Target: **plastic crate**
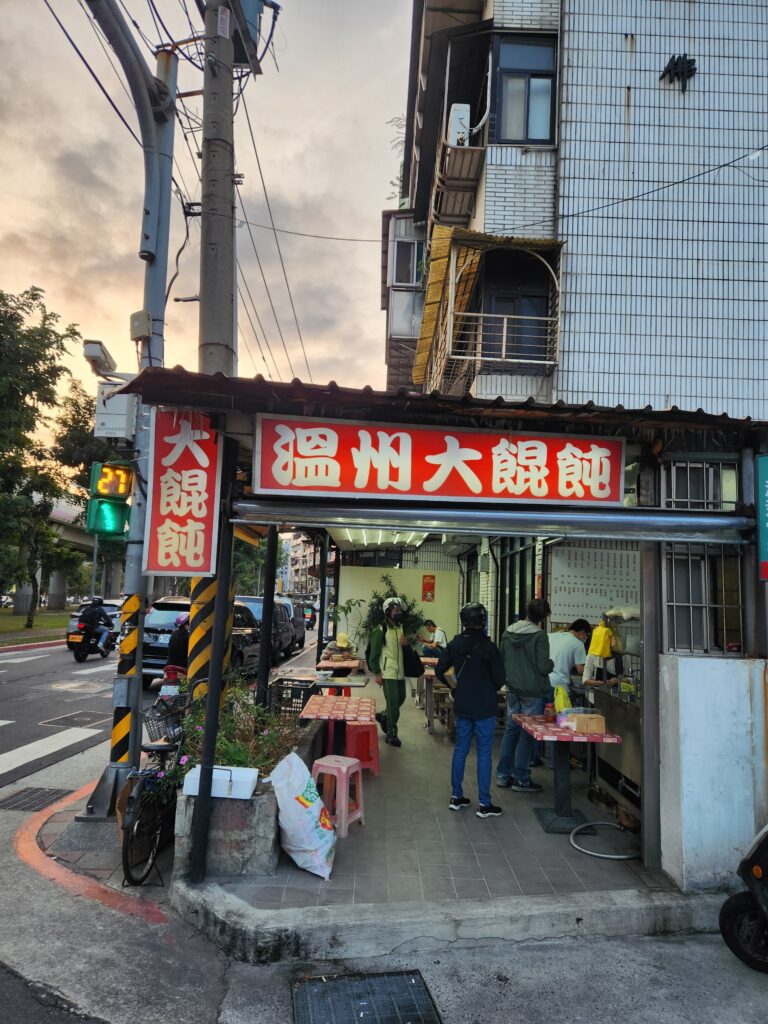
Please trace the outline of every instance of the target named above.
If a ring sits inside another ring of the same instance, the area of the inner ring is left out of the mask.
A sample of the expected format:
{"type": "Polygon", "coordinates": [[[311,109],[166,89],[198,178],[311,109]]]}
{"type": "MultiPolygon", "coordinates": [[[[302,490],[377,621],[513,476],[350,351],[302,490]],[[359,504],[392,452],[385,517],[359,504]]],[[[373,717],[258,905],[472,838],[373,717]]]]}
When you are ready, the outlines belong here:
{"type": "Polygon", "coordinates": [[[278,680],[269,685],[269,706],[271,711],[282,716],[298,719],[309,697],[312,690],[316,685],[315,680],[278,680]]]}

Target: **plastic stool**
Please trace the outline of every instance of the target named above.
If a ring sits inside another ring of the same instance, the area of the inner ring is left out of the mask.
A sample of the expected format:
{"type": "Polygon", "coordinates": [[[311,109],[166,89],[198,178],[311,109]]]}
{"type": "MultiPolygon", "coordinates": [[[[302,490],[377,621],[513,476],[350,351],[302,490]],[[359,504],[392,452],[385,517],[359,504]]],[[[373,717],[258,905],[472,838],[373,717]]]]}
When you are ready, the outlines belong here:
{"type": "Polygon", "coordinates": [[[357,820],[364,826],[362,767],[359,760],[354,758],[329,755],[318,759],[313,763],[312,778],[316,783],[319,775],[326,775],[334,778],[334,807],[332,812],[328,804],[328,795],[324,790],[323,799],[334,823],[339,837],[346,837],[348,833],[348,826],[357,820]],[[355,774],[355,803],[350,802],[350,781],[355,774]]]}
{"type": "Polygon", "coordinates": [[[375,776],[380,776],[378,728],[376,724],[371,725],[365,724],[351,724],[347,724],[345,751],[345,756],[356,758],[360,761],[362,769],[371,769],[375,776]]]}

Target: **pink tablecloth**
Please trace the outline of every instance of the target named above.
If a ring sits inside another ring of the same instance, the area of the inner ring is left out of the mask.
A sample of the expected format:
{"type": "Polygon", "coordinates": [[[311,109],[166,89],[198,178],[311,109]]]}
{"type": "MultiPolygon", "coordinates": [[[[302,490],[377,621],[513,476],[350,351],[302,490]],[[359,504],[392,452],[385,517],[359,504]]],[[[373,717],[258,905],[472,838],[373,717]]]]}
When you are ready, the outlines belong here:
{"type": "Polygon", "coordinates": [[[551,723],[545,722],[543,716],[512,715],[513,719],[527,732],[538,740],[564,742],[598,743],[621,744],[623,739],[618,734],[604,733],[577,733],[570,729],[551,723]]]}
{"type": "MultiPolygon", "coordinates": [[[[343,721],[356,724],[370,724],[375,722],[375,700],[370,698],[323,696],[316,695],[310,698],[301,713],[301,718],[334,721],[343,721]]],[[[343,679],[338,682],[343,686],[343,679]]]]}

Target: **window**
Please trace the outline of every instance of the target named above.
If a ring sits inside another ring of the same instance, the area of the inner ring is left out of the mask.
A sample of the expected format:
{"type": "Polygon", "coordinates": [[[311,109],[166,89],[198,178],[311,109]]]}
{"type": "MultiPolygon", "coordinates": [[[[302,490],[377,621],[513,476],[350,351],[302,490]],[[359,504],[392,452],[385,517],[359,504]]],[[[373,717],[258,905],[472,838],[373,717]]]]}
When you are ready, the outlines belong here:
{"type": "Polygon", "coordinates": [[[393,284],[412,287],[418,287],[421,282],[423,266],[424,245],[423,241],[395,240],[393,284]]]}
{"type": "Polygon", "coordinates": [[[497,140],[503,142],[521,142],[554,143],[554,118],[556,51],[555,41],[550,38],[507,38],[500,41],[497,106],[497,140]]]}
{"type": "Polygon", "coordinates": [[[738,550],[722,545],[669,544],[666,549],[665,598],[667,612],[665,649],[673,652],[718,654],[735,653],[743,651],[741,595],[741,571],[738,550]]]}
{"type": "Polygon", "coordinates": [[[704,462],[700,461],[674,461],[664,466],[665,507],[704,511],[716,510],[735,511],[738,503],[739,469],[737,461],[704,462]]]}

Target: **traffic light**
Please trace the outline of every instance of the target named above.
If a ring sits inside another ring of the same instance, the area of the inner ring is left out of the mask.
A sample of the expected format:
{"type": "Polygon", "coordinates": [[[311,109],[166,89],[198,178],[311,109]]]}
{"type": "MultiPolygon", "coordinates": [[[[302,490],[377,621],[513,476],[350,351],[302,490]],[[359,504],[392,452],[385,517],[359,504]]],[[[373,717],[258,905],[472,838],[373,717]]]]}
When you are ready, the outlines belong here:
{"type": "Polygon", "coordinates": [[[86,524],[86,532],[102,536],[118,538],[124,535],[130,512],[127,502],[132,493],[133,471],[129,464],[115,463],[95,463],[91,470],[90,491],[91,497],[88,504],[86,524]]]}

